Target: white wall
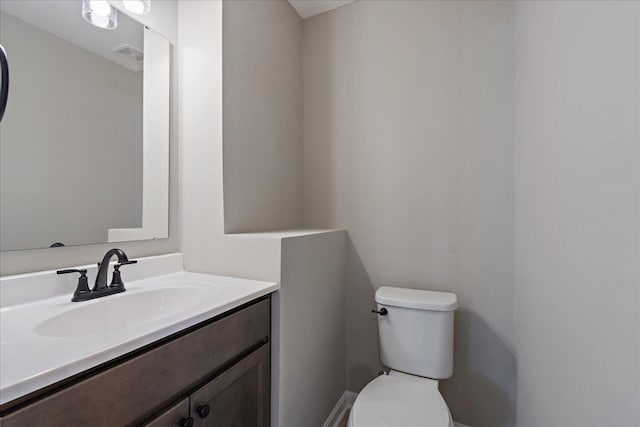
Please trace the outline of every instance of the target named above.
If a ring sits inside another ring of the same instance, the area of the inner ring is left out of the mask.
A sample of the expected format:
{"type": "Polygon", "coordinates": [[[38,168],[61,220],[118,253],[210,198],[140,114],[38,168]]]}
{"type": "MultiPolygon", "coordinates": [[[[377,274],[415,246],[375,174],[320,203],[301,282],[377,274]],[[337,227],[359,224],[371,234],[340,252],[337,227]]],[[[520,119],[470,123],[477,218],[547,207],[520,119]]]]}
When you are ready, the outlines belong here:
{"type": "Polygon", "coordinates": [[[114,227],[135,227],[140,225],[140,201],[137,197],[137,169],[143,167],[136,156],[137,146],[143,143],[138,137],[142,123],[138,120],[141,110],[142,74],[130,70],[6,13],[1,12],[0,38],[11,59],[11,98],[0,128],[2,143],[0,147],[0,220],[1,250],[46,248],[55,242],[73,245],[107,242],[107,229],[114,227]],[[95,132],[104,126],[104,117],[110,120],[104,132],[95,132]],[[105,166],[97,171],[96,164],[105,166]]]}
{"type": "Polygon", "coordinates": [[[272,333],[272,418],[274,426],[297,427],[304,425],[321,425],[345,389],[344,344],[343,268],[345,244],[345,232],[288,232],[224,234],[223,169],[243,167],[241,163],[228,164],[223,154],[227,141],[222,138],[223,110],[222,87],[222,40],[223,2],[181,1],[179,5],[180,73],[180,126],[182,173],[181,187],[182,201],[182,247],[186,270],[278,281],[282,290],[274,297],[272,333]]]}
{"type": "Polygon", "coordinates": [[[302,221],[302,20],[287,1],[235,0],[223,2],[223,60],[224,194],[225,228],[227,232],[261,231],[301,227],[302,221]]]}
{"type": "Polygon", "coordinates": [[[230,275],[275,281],[279,279],[280,241],[265,239],[247,239],[224,235],[223,172],[222,107],[222,2],[180,1],[179,6],[179,30],[180,46],[178,57],[180,68],[180,90],[181,192],[182,248],[185,258],[185,268],[189,271],[230,275]]]}
{"type": "Polygon", "coordinates": [[[636,426],[640,425],[640,177],[640,2],[540,2],[519,2],[517,17],[517,136],[515,154],[515,337],[518,361],[517,417],[519,426],[575,427],[598,426],[636,426]]]}
{"type": "Polygon", "coordinates": [[[458,295],[460,307],[456,317],[456,357],[454,377],[441,385],[455,420],[474,426],[513,425],[515,400],[515,357],[513,351],[513,287],[512,278],[513,219],[512,168],[514,72],[514,4],[509,2],[471,2],[359,1],[304,21],[304,220],[307,227],[345,227],[349,233],[346,285],[347,389],[358,392],[379,370],[376,317],[370,313],[375,289],[383,285],[451,291],[458,295]]]}
{"type": "MultiPolygon", "coordinates": [[[[172,45],[171,96],[170,152],[169,225],[169,238],[136,242],[126,242],[120,243],[116,245],[126,251],[130,258],[176,252],[179,248],[179,240],[178,179],[179,171],[178,167],[177,124],[177,63],[172,45]]],[[[5,275],[59,268],[66,266],[80,265],[97,262],[108,249],[116,246],[112,244],[106,244],[24,251],[0,252],[0,275],[5,275]]],[[[173,0],[167,0],[157,3],[148,16],[134,15],[134,19],[151,26],[162,34],[168,35],[173,44],[176,38],[171,38],[171,31],[177,32],[177,2],[173,0]]]]}
{"type": "Polygon", "coordinates": [[[272,331],[277,334],[278,340],[274,342],[279,351],[273,362],[276,366],[272,371],[272,381],[276,382],[279,392],[274,403],[275,408],[272,425],[284,427],[321,426],[327,418],[345,390],[345,305],[343,284],[346,242],[346,231],[337,231],[312,234],[302,233],[298,236],[282,239],[280,292],[276,296],[274,308],[279,311],[278,322],[272,326],[272,331]]]}

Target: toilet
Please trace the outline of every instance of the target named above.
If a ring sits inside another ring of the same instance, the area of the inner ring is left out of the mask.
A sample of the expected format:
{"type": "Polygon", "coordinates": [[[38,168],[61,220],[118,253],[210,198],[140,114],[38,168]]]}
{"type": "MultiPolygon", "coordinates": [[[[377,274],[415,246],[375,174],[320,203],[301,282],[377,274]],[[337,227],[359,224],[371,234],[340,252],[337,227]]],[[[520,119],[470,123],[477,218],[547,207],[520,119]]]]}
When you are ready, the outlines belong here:
{"type": "Polygon", "coordinates": [[[453,336],[454,312],[457,307],[457,296],[452,293],[390,287],[378,288],[375,295],[377,306],[379,337],[381,362],[391,370],[379,376],[366,385],[357,397],[350,412],[348,426],[356,427],[452,427],[453,423],[448,407],[438,389],[438,380],[451,377],[453,370],[453,336]]]}

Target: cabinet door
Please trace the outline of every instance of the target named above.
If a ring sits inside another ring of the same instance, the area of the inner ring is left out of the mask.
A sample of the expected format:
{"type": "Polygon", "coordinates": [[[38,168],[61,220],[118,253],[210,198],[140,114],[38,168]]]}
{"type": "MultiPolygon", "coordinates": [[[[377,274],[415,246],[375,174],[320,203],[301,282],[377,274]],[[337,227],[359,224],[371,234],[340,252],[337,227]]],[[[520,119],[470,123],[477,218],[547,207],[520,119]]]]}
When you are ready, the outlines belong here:
{"type": "Polygon", "coordinates": [[[168,409],[160,415],[149,422],[144,424],[147,427],[182,427],[188,425],[189,414],[190,410],[189,405],[189,399],[186,398],[168,409]]]}
{"type": "Polygon", "coordinates": [[[270,423],[270,345],[267,343],[191,395],[191,413],[195,422],[193,427],[267,427],[270,423]]]}

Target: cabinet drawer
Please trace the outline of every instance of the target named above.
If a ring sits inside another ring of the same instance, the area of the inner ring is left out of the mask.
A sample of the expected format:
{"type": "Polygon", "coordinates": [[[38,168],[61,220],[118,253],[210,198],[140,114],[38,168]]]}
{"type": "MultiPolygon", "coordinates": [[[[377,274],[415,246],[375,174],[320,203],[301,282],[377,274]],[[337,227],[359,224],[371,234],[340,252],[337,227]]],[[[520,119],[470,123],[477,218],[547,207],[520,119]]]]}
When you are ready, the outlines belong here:
{"type": "Polygon", "coordinates": [[[72,385],[2,417],[2,427],[34,426],[89,425],[93,427],[108,426],[123,426],[138,422],[161,410],[163,406],[195,385],[200,380],[255,344],[266,340],[270,331],[270,300],[263,300],[139,355],[118,365],[72,385]]]}
{"type": "Polygon", "coordinates": [[[268,427],[270,423],[270,345],[267,343],[226,371],[202,387],[191,395],[191,414],[195,422],[193,427],[268,427]]]}

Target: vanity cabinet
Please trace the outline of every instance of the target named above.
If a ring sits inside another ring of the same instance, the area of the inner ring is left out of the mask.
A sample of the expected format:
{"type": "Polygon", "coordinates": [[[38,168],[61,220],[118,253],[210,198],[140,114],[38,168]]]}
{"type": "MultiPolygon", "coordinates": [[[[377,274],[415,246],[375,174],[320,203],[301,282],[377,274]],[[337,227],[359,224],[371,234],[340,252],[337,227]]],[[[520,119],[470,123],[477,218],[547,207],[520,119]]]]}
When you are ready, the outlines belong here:
{"type": "Polygon", "coordinates": [[[1,427],[27,426],[121,426],[144,425],[157,427],[172,426],[268,426],[270,405],[270,297],[263,297],[253,302],[136,351],[61,384],[28,397],[18,405],[2,412],[1,427]],[[208,411],[202,409],[206,404],[208,411]]]}
{"type": "MultiPolygon", "coordinates": [[[[174,427],[179,426],[186,427],[186,424],[189,424],[190,414],[190,402],[189,398],[185,398],[172,406],[151,421],[145,424],[148,427],[174,427]]],[[[191,418],[191,423],[193,423],[193,418],[191,418]]]]}
{"type": "Polygon", "coordinates": [[[246,426],[251,427],[268,427],[270,422],[270,345],[265,344],[221,374],[201,387],[187,398],[177,403],[161,414],[143,425],[149,427],[214,427],[246,426]]]}

